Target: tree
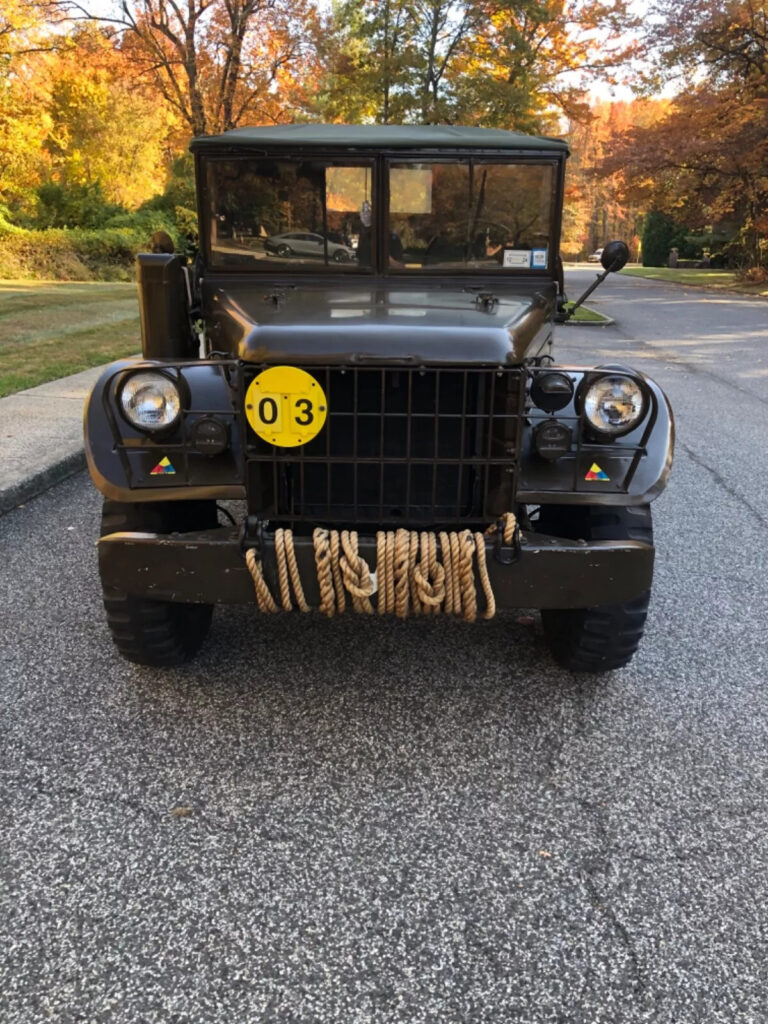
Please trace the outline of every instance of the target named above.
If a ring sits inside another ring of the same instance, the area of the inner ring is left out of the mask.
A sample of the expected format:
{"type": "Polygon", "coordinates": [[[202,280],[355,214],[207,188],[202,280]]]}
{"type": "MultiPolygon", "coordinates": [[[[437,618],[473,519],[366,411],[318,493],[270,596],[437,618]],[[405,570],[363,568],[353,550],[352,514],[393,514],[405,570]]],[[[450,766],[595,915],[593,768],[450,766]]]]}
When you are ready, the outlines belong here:
{"type": "Polygon", "coordinates": [[[628,35],[637,23],[629,12],[626,0],[608,3],[597,0],[492,0],[482,5],[485,16],[467,50],[466,66],[460,70],[465,76],[463,89],[466,100],[462,114],[463,119],[535,132],[545,130],[557,132],[561,117],[581,121],[589,118],[586,87],[596,77],[609,82],[617,70],[636,52],[635,44],[628,35]]]}
{"type": "Polygon", "coordinates": [[[691,0],[658,0],[647,44],[657,70],[654,81],[686,74],[695,81],[676,97],[666,118],[656,126],[629,131],[605,169],[611,174],[619,168],[626,181],[626,190],[692,228],[727,222],[739,230],[743,260],[750,267],[768,261],[765,238],[768,233],[768,17],[766,5],[755,0],[710,0],[705,5],[691,0]]]}
{"type": "Polygon", "coordinates": [[[49,92],[48,110],[50,126],[44,145],[50,156],[50,178],[62,188],[88,189],[98,184],[106,202],[133,208],[163,187],[169,162],[168,137],[173,128],[173,120],[162,101],[145,83],[136,82],[132,69],[116,45],[117,39],[93,25],[80,26],[70,38],[70,45],[49,68],[49,92]]]}
{"type": "Polygon", "coordinates": [[[568,254],[577,255],[592,251],[612,238],[621,238],[628,242],[633,256],[637,256],[640,241],[637,235],[646,201],[628,192],[620,167],[606,174],[605,162],[612,157],[624,134],[634,128],[653,124],[664,116],[670,104],[667,100],[640,100],[596,103],[591,107],[589,117],[569,122],[568,138],[572,152],[567,169],[563,232],[563,248],[568,254]]]}
{"type": "Polygon", "coordinates": [[[26,0],[4,0],[0,12],[0,202],[16,209],[31,213],[34,208],[36,188],[44,176],[46,162],[42,145],[49,126],[45,111],[47,54],[62,42],[49,31],[45,21],[46,6],[26,0]]]}
{"type": "Polygon", "coordinates": [[[699,0],[656,0],[647,23],[646,47],[655,60],[657,80],[700,74],[702,63],[706,66],[708,79],[717,86],[739,84],[764,94],[768,72],[768,11],[765,3],[758,0],[709,0],[705,4],[699,0]]]}
{"type": "Polygon", "coordinates": [[[607,76],[633,49],[622,34],[633,25],[625,0],[608,3],[597,0],[476,0],[472,2],[447,2],[443,0],[349,0],[334,7],[321,50],[325,73],[315,110],[345,117],[349,111],[363,112],[376,121],[478,123],[531,130],[557,129],[557,119],[563,114],[585,116],[585,83],[591,75],[607,76]]]}
{"type": "Polygon", "coordinates": [[[36,189],[45,176],[47,165],[44,143],[50,124],[45,104],[45,92],[37,74],[28,61],[22,64],[15,62],[0,63],[0,203],[22,214],[33,214],[36,201],[36,189]]]}
{"type": "Polygon", "coordinates": [[[642,240],[642,256],[643,266],[650,267],[667,267],[670,249],[677,231],[675,223],[665,214],[657,210],[651,210],[646,217],[642,240]]]}
{"type": "Polygon", "coordinates": [[[194,136],[235,128],[246,118],[279,118],[285,116],[275,105],[275,91],[290,75],[304,61],[306,32],[316,15],[310,0],[189,0],[184,6],[173,0],[121,0],[118,16],[105,19],[80,2],[74,4],[84,18],[114,24],[122,37],[124,50],[138,71],[149,76],[164,98],[194,136]]]}
{"type": "Polygon", "coordinates": [[[334,5],[331,18],[325,24],[325,43],[319,43],[320,61],[323,68],[320,90],[312,110],[333,118],[374,120],[380,123],[416,121],[426,123],[450,119],[450,102],[446,94],[447,75],[478,12],[477,5],[438,0],[347,0],[334,5]]]}

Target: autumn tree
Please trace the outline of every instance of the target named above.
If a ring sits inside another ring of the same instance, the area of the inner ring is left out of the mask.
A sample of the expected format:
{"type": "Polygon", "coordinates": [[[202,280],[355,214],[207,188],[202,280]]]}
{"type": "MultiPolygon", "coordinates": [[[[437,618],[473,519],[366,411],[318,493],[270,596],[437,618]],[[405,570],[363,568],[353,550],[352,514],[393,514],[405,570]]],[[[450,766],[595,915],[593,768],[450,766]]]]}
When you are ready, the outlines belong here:
{"type": "Polygon", "coordinates": [[[85,2],[72,5],[83,17],[113,24],[122,37],[122,46],[137,72],[150,78],[162,96],[194,136],[231,129],[247,120],[280,120],[289,116],[290,104],[275,102],[281,86],[288,94],[306,67],[308,33],[315,15],[311,0],[189,0],[185,5],[172,0],[121,0],[117,16],[105,19],[85,2]]]}
{"type": "Polygon", "coordinates": [[[637,50],[630,33],[637,25],[626,0],[611,3],[600,0],[514,0],[510,2],[491,1],[482,5],[484,17],[477,22],[478,29],[465,48],[465,62],[454,70],[462,79],[462,100],[460,111],[463,120],[530,131],[558,131],[562,120],[588,120],[587,86],[597,79],[610,82],[637,50]]]}
{"type": "Polygon", "coordinates": [[[661,0],[655,6],[648,48],[654,59],[654,81],[687,79],[687,87],[676,96],[666,117],[655,126],[633,129],[624,136],[611,159],[606,162],[606,173],[624,175],[626,193],[693,229],[703,230],[719,224],[739,228],[742,259],[753,267],[768,259],[765,240],[768,230],[768,17],[766,4],[751,0],[710,0],[705,5],[691,0],[661,0]]]}
{"type": "Polygon", "coordinates": [[[35,189],[43,178],[46,164],[43,143],[49,127],[45,110],[49,56],[66,43],[65,37],[55,34],[59,19],[55,4],[37,3],[32,0],[3,0],[0,10],[0,204],[31,211],[34,206],[35,189]]]}
{"type": "Polygon", "coordinates": [[[44,146],[50,157],[50,180],[65,188],[86,188],[98,183],[106,201],[131,208],[162,189],[170,162],[168,140],[174,126],[172,115],[147,83],[137,82],[114,37],[92,25],[79,28],[70,38],[70,45],[49,68],[48,130],[44,146]]]}
{"type": "Polygon", "coordinates": [[[621,238],[629,244],[632,257],[637,259],[642,216],[646,208],[645,201],[636,196],[627,194],[620,168],[608,174],[605,167],[625,134],[634,128],[650,126],[664,117],[669,107],[668,100],[636,98],[630,101],[604,101],[593,104],[588,116],[570,121],[567,137],[572,151],[566,174],[566,197],[563,228],[563,246],[566,254],[577,255],[592,251],[612,238],[621,238]]]}
{"type": "Polygon", "coordinates": [[[452,67],[479,15],[479,5],[456,3],[444,0],[345,0],[334,5],[331,18],[326,20],[318,49],[322,68],[320,87],[311,111],[334,120],[372,120],[382,123],[416,122],[426,123],[451,120],[452,94],[449,82],[452,67]]]}
{"type": "Polygon", "coordinates": [[[455,2],[440,0],[348,0],[335,5],[321,48],[325,70],[316,107],[322,114],[341,119],[353,111],[378,121],[477,123],[535,131],[558,128],[561,115],[586,114],[585,85],[592,75],[609,76],[634,49],[623,34],[633,25],[625,0],[607,3],[596,0],[534,0],[455,2]]]}

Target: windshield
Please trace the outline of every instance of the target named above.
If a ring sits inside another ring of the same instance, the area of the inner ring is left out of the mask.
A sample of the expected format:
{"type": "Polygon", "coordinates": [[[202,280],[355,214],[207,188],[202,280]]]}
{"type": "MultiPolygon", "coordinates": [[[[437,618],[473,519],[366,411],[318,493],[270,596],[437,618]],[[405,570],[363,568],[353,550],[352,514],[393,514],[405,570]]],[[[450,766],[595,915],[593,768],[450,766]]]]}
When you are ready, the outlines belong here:
{"type": "Polygon", "coordinates": [[[373,191],[373,159],[313,159],[284,157],[216,157],[206,160],[208,243],[212,268],[272,272],[372,272],[377,261],[375,240],[382,232],[382,271],[390,273],[434,272],[547,272],[550,268],[557,176],[554,162],[469,158],[421,161],[394,159],[386,163],[388,178],[377,192],[373,191]],[[388,195],[388,206],[375,200],[379,195],[388,195]]]}
{"type": "Polygon", "coordinates": [[[238,268],[271,271],[277,269],[371,269],[372,202],[371,197],[372,163],[290,159],[213,159],[208,162],[209,236],[211,263],[214,268],[238,268]]]}
{"type": "Polygon", "coordinates": [[[448,162],[394,162],[390,163],[389,194],[388,254],[390,270],[406,272],[425,269],[462,271],[504,269],[517,272],[547,270],[549,262],[555,191],[555,169],[553,164],[517,163],[463,160],[448,162]]]}

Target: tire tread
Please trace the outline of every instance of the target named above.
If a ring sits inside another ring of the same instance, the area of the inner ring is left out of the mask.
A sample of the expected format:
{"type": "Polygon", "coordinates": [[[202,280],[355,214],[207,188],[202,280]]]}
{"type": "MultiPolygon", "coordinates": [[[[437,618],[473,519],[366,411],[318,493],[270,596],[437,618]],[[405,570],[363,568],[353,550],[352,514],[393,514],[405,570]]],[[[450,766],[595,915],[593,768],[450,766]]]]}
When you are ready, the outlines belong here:
{"type": "MultiPolygon", "coordinates": [[[[183,663],[195,655],[204,641],[210,626],[213,609],[212,605],[186,604],[144,598],[129,594],[118,588],[102,586],[107,624],[114,642],[123,658],[134,663],[159,667],[169,667],[183,663]]],[[[101,524],[101,535],[127,531],[178,532],[207,528],[216,524],[216,508],[212,502],[160,503],[150,505],[121,503],[105,499],[101,524]]]]}
{"type": "MultiPolygon", "coordinates": [[[[650,598],[649,589],[637,597],[619,604],[582,609],[546,609],[541,612],[545,639],[555,660],[563,667],[575,672],[603,673],[627,666],[636,652],[643,636],[650,598]]],[[[605,508],[553,506],[543,507],[539,524],[541,532],[577,539],[594,540],[630,540],[653,544],[653,532],[649,505],[632,507],[605,508]]]]}

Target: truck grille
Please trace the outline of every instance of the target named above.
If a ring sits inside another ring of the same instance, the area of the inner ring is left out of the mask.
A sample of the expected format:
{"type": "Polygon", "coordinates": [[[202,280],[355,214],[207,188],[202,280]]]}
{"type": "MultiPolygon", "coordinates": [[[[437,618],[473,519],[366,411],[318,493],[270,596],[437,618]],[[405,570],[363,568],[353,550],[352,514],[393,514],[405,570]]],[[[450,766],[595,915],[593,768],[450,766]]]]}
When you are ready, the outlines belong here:
{"type": "MultiPolygon", "coordinates": [[[[333,524],[426,525],[483,523],[513,506],[519,464],[525,379],[519,369],[407,367],[306,367],[322,385],[329,403],[326,424],[316,439],[298,448],[276,448],[260,439],[244,421],[249,509],[262,517],[285,523],[318,522],[333,524]]],[[[245,367],[241,395],[263,367],[245,367]]]]}

